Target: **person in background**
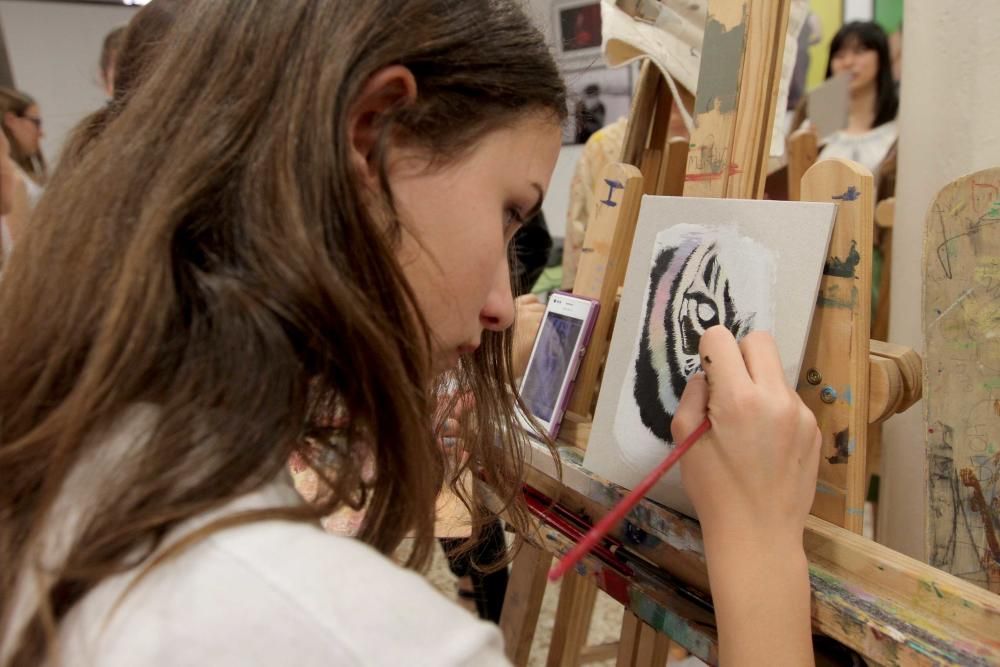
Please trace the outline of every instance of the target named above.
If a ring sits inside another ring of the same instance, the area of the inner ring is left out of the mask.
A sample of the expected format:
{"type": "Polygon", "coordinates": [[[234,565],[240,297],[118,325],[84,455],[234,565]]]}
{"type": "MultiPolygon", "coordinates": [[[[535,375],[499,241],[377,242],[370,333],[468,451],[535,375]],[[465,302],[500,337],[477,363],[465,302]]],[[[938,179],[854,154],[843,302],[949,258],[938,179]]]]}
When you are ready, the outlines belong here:
{"type": "Polygon", "coordinates": [[[897,137],[896,117],[898,108],[898,98],[893,76],[888,39],[883,29],[875,22],[853,22],[845,25],[838,31],[831,42],[827,76],[845,75],[850,77],[848,125],[845,129],[833,134],[820,151],[819,159],[838,157],[852,160],[865,166],[877,176],[878,168],[897,137]]]}
{"type": "Polygon", "coordinates": [[[41,140],[44,136],[42,119],[39,106],[32,97],[23,92],[8,88],[0,87],[0,123],[10,145],[10,154],[21,175],[24,179],[32,206],[36,203],[47,180],[47,167],[41,148],[41,140]]]}
{"type": "Polygon", "coordinates": [[[605,125],[606,108],[601,98],[600,86],[596,84],[590,84],[585,87],[582,97],[577,101],[574,112],[575,126],[575,143],[584,144],[589,139],[591,135],[605,125]]]}
{"type": "MultiPolygon", "coordinates": [[[[153,0],[135,14],[118,39],[118,45],[113,58],[108,57],[112,64],[110,81],[113,85],[107,102],[102,108],[88,116],[71,131],[59,161],[60,168],[72,168],[81,158],[89,146],[101,133],[109,122],[122,112],[132,91],[143,79],[150,64],[164,45],[166,35],[190,0],[153,0]]],[[[114,30],[105,40],[105,49],[109,40],[113,41],[114,30]]],[[[102,53],[101,64],[105,64],[106,50],[102,53]]]]}
{"type": "Polygon", "coordinates": [[[115,89],[115,73],[118,56],[123,38],[126,31],[126,26],[118,26],[110,31],[104,39],[99,60],[99,72],[103,89],[108,99],[113,98],[115,89]]]}
{"type": "Polygon", "coordinates": [[[9,153],[9,143],[5,134],[0,131],[0,269],[3,266],[13,247],[13,240],[8,225],[7,216],[15,209],[15,199],[18,195],[18,189],[22,187],[9,153]]]}
{"type": "MultiPolygon", "coordinates": [[[[10,255],[16,242],[24,231],[34,202],[40,195],[41,188],[27,176],[19,163],[18,157],[23,158],[25,152],[15,148],[11,138],[15,131],[25,135],[25,139],[29,139],[34,125],[29,122],[29,127],[22,127],[22,119],[11,110],[12,117],[11,126],[14,131],[7,131],[6,112],[0,112],[0,122],[4,127],[4,131],[0,131],[0,177],[3,181],[1,190],[0,216],[0,265],[10,255]]],[[[8,89],[0,88],[0,109],[30,109],[23,104],[27,98],[8,89]]]]}

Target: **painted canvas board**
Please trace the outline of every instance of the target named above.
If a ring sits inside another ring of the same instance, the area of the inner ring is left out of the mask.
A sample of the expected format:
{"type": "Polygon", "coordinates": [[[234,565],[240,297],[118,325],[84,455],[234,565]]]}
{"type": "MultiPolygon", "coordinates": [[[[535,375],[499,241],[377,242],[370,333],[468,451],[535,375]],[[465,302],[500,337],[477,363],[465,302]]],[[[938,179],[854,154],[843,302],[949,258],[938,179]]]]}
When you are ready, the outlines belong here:
{"type": "MultiPolygon", "coordinates": [[[[715,324],[724,324],[738,339],[755,330],[767,330],[775,336],[789,385],[796,384],[836,211],[834,204],[645,196],[642,205],[584,466],[598,475],[630,489],[671,451],[670,423],[688,377],[700,369],[698,345],[702,333],[715,324]]],[[[694,511],[682,487],[677,466],[648,494],[651,498],[692,516],[694,511]]]]}

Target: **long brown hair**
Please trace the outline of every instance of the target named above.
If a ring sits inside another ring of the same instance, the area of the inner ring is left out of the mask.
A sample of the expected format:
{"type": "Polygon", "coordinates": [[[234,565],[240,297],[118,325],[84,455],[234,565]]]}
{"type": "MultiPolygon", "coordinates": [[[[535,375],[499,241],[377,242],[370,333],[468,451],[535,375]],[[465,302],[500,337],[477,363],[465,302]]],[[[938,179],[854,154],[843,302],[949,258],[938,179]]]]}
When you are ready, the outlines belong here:
{"type": "Polygon", "coordinates": [[[0,87],[0,128],[5,132],[11,147],[11,157],[18,166],[34,181],[43,186],[47,179],[47,166],[41,149],[32,154],[27,152],[8,129],[3,121],[3,114],[10,112],[20,117],[24,117],[30,107],[36,105],[36,101],[27,93],[9,88],[0,87]]]}
{"type": "MultiPolygon", "coordinates": [[[[423,566],[433,543],[434,500],[449,475],[436,438],[428,330],[393,252],[400,232],[381,150],[375,161],[383,176],[378,202],[365,194],[348,160],[347,114],[352,100],[372,74],[393,63],[408,66],[417,80],[418,98],[388,115],[379,126],[384,147],[390,135],[452,160],[490,131],[531,113],[565,115],[564,87],[543,39],[514,0],[191,0],[151,71],[72,169],[58,169],[35,213],[32,230],[7,265],[0,294],[0,563],[0,628],[12,623],[18,583],[35,564],[46,521],[74,469],[105,446],[102,436],[135,404],[156,405],[156,427],[101,479],[88,483],[83,513],[64,560],[51,565],[42,598],[3,649],[11,666],[40,664],[48,653],[52,634],[70,609],[105,577],[149,561],[170,528],[274,480],[294,450],[313,458],[300,444],[308,425],[333,412],[346,415],[332,472],[316,465],[333,489],[320,505],[244,514],[237,520],[316,518],[345,503],[367,507],[360,539],[389,554],[410,533],[417,537],[408,565],[423,566]],[[369,457],[375,462],[372,479],[362,478],[360,463],[369,457]]],[[[475,408],[467,424],[470,463],[510,507],[516,524],[524,517],[519,498],[523,439],[515,427],[509,333],[484,335],[483,346],[454,373],[454,393],[472,396],[475,408]]]]}

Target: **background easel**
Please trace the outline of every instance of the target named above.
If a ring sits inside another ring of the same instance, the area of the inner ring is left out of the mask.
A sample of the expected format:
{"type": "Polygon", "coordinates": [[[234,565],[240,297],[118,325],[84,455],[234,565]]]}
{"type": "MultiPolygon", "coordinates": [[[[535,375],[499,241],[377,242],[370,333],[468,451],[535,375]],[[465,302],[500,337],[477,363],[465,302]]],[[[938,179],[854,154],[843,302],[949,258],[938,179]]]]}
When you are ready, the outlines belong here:
{"type": "Polygon", "coordinates": [[[928,361],[926,371],[926,421],[929,486],[927,513],[928,558],[931,563],[994,592],[1000,593],[1000,480],[1000,272],[1000,167],[964,176],[941,189],[926,216],[924,242],[924,333],[928,361]]]}
{"type": "MultiPolygon", "coordinates": [[[[989,637],[998,613],[990,603],[945,574],[855,536],[839,526],[860,530],[867,424],[909,406],[919,393],[919,385],[898,361],[907,358],[907,350],[881,350],[881,355],[869,357],[867,300],[871,218],[860,206],[871,197],[871,176],[848,163],[834,162],[811,173],[802,187],[806,198],[841,202],[831,260],[820,297],[802,391],[824,426],[824,456],[844,461],[829,462],[816,510],[831,521],[811,517],[806,536],[813,586],[815,627],[876,660],[908,660],[947,653],[954,632],[962,636],[969,655],[990,653],[989,637]],[[945,603],[912,591],[929,579],[937,590],[961,591],[963,610],[957,598],[945,603]],[[918,614],[905,623],[918,634],[898,632],[905,608],[918,614]],[[951,620],[942,626],[936,617],[947,606],[951,620]]],[[[609,187],[586,234],[575,290],[602,300],[607,318],[598,324],[561,439],[561,481],[546,449],[534,448],[525,491],[534,497],[539,530],[516,558],[502,622],[510,659],[525,664],[552,554],[564,553],[583,530],[623,497],[623,490],[591,474],[580,465],[580,451],[586,447],[595,396],[614,316],[613,305],[623,279],[641,194],[676,191],[680,149],[665,137],[670,96],[657,71],[646,65],[635,99],[624,154],[633,164],[610,165],[602,176],[609,187]]],[[[607,543],[617,549],[615,559],[595,552],[563,584],[549,664],[577,664],[597,586],[628,608],[618,652],[619,664],[651,664],[663,654],[662,632],[704,660],[715,662],[716,640],[698,524],[646,500],[607,543]]],[[[727,93],[695,107],[699,126],[688,145],[684,195],[760,197],[788,3],[740,2],[710,2],[709,14],[724,26],[742,28],[743,41],[727,93]]],[[[706,37],[705,53],[718,53],[706,37]]]]}

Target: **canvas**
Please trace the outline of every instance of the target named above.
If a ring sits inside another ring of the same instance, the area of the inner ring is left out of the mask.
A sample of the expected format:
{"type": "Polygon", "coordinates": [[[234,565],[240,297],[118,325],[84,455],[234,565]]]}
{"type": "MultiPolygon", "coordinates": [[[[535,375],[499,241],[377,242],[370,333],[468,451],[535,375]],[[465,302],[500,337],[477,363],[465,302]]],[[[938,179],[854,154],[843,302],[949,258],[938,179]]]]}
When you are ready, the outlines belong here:
{"type": "MultiPolygon", "coordinates": [[[[585,467],[606,479],[631,489],[671,450],[670,424],[688,378],[701,368],[698,347],[702,332],[721,323],[739,339],[754,330],[770,331],[775,337],[789,385],[796,384],[836,211],[834,204],[645,196],[642,204],[592,431],[584,461],[585,467]]],[[[681,484],[679,467],[675,467],[650,493],[650,497],[686,514],[695,515],[681,484]]]]}

